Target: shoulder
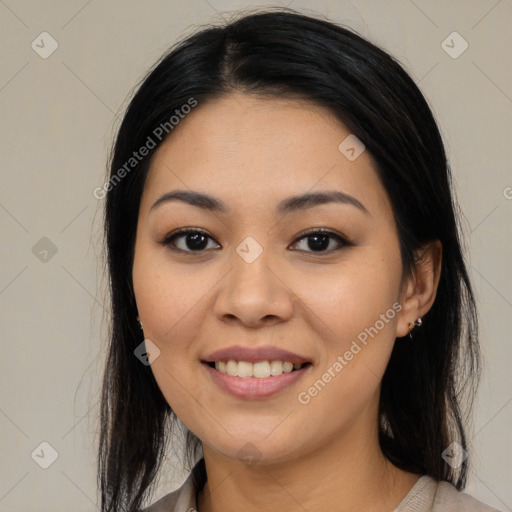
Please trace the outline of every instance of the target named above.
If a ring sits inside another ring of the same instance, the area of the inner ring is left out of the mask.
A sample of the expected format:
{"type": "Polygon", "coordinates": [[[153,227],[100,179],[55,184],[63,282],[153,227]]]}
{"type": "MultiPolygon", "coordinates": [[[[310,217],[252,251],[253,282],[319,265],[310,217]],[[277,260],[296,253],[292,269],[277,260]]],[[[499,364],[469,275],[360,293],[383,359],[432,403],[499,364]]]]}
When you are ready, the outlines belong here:
{"type": "Polygon", "coordinates": [[[174,512],[178,510],[176,506],[180,493],[181,488],[166,495],[160,499],[156,502],[146,508],[143,509],[139,512],[174,512]]]}
{"type": "Polygon", "coordinates": [[[196,498],[198,490],[202,488],[206,480],[206,473],[203,457],[196,464],[182,485],[178,489],[167,494],[151,505],[138,512],[192,512],[196,510],[197,506],[196,498]]]}
{"type": "Polygon", "coordinates": [[[167,494],[154,503],[139,512],[190,512],[196,508],[195,488],[189,484],[188,479],[180,488],[167,494]]]}
{"type": "Polygon", "coordinates": [[[423,475],[417,482],[399,505],[393,512],[497,512],[501,512],[496,509],[489,506],[479,501],[467,493],[460,491],[450,483],[445,481],[437,481],[428,475],[423,475]]]}
{"type": "Polygon", "coordinates": [[[434,503],[433,512],[439,512],[456,510],[462,512],[499,512],[498,510],[477,500],[468,493],[459,491],[450,483],[442,481],[438,483],[437,492],[435,496],[434,503]]]}

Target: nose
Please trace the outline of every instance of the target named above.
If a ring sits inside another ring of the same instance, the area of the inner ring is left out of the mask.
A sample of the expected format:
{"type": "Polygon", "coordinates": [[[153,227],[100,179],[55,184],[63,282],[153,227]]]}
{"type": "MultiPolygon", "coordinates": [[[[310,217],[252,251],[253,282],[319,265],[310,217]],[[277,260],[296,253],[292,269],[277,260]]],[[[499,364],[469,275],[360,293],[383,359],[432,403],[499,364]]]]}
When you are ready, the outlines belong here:
{"type": "Polygon", "coordinates": [[[282,267],[270,258],[265,250],[253,261],[249,263],[235,251],[230,259],[231,270],[220,283],[221,287],[216,297],[214,308],[215,315],[224,322],[240,323],[247,327],[255,328],[288,320],[292,317],[297,298],[286,279],[282,267]]]}

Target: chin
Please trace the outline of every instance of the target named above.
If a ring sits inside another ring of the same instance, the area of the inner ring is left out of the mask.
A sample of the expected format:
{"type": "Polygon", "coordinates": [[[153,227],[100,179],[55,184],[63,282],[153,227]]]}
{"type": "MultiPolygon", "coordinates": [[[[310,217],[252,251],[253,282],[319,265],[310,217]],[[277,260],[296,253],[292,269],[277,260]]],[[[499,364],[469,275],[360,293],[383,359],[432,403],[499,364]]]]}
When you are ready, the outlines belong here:
{"type": "Polygon", "coordinates": [[[283,436],[272,436],[272,440],[267,434],[260,436],[254,436],[247,434],[236,439],[230,438],[228,444],[212,442],[214,443],[203,442],[203,451],[205,445],[223,457],[229,458],[241,462],[248,467],[257,466],[269,466],[293,460],[301,455],[296,445],[287,432],[283,432],[283,436]]]}

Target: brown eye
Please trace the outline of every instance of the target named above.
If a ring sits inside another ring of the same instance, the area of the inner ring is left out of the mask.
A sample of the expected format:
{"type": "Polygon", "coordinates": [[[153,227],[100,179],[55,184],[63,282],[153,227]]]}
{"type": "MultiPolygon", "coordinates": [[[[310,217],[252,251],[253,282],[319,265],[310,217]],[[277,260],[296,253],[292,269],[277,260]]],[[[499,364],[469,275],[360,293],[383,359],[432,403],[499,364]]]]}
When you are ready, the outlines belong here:
{"type": "Polygon", "coordinates": [[[322,229],[316,229],[316,230],[303,233],[299,237],[294,243],[295,246],[302,240],[307,240],[307,249],[301,249],[307,252],[333,252],[340,249],[344,246],[354,245],[344,237],[331,231],[322,229]],[[338,244],[338,248],[329,248],[333,240],[338,244]]]}
{"type": "MultiPolygon", "coordinates": [[[[182,228],[166,236],[160,243],[174,251],[189,253],[204,253],[208,248],[208,243],[211,241],[217,243],[207,232],[197,228],[182,228]]],[[[324,229],[316,229],[301,233],[292,245],[295,246],[303,240],[307,241],[306,248],[300,249],[306,252],[319,253],[331,253],[341,249],[341,248],[354,245],[345,237],[332,231],[324,229]],[[335,248],[332,247],[334,241],[335,248]]],[[[218,243],[217,248],[221,248],[218,243]]]]}
{"type": "Polygon", "coordinates": [[[205,232],[199,229],[193,228],[183,228],[174,232],[167,236],[160,243],[165,246],[169,246],[173,250],[185,252],[204,252],[208,245],[208,241],[214,239],[205,232]],[[177,240],[183,241],[178,245],[177,240]]]}

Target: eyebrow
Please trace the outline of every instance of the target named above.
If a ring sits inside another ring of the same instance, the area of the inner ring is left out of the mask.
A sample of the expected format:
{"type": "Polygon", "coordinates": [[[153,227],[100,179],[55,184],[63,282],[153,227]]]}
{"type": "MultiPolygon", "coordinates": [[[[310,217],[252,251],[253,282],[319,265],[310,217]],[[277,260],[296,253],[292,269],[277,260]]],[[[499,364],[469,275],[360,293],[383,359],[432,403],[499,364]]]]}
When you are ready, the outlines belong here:
{"type": "MultiPolygon", "coordinates": [[[[366,214],[371,216],[369,212],[359,200],[350,195],[339,191],[330,190],[304,194],[289,197],[280,202],[276,209],[276,213],[281,214],[285,214],[308,209],[321,205],[331,203],[335,203],[346,204],[354,206],[366,214]]],[[[180,201],[207,211],[222,213],[228,213],[230,210],[222,201],[206,194],[194,191],[186,191],[176,190],[165,194],[156,200],[150,208],[150,212],[154,210],[159,206],[172,201],[180,201]]]]}

